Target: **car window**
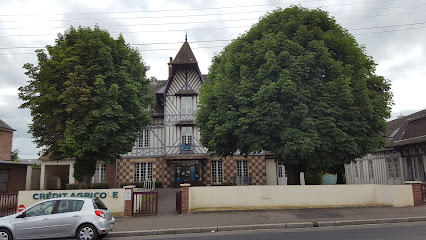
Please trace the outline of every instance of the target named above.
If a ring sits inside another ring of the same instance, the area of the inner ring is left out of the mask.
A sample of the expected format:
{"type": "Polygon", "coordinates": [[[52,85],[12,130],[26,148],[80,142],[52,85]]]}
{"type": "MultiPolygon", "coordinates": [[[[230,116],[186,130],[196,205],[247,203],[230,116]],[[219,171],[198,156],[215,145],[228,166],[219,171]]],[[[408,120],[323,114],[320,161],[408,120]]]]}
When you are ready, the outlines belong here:
{"type": "Polygon", "coordinates": [[[57,213],[75,212],[81,210],[84,203],[84,201],[80,200],[60,200],[60,201],[57,213]]]}
{"type": "Polygon", "coordinates": [[[94,199],[93,201],[94,209],[99,209],[108,210],[105,204],[99,199],[94,199]]]}
{"type": "Polygon", "coordinates": [[[36,216],[47,215],[51,214],[55,205],[55,203],[58,201],[54,200],[56,201],[52,201],[44,202],[40,203],[32,207],[25,212],[25,216],[28,217],[32,217],[36,216]]]}

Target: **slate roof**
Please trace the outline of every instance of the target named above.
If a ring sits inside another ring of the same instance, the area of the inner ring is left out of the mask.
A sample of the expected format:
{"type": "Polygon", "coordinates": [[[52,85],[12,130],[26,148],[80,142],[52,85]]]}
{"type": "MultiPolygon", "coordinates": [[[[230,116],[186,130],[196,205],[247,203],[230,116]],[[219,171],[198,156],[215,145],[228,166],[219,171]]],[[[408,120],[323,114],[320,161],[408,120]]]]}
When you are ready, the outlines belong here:
{"type": "Polygon", "coordinates": [[[181,64],[198,64],[198,63],[187,41],[185,41],[175,58],[172,62],[172,65],[181,64]]]}
{"type": "Polygon", "coordinates": [[[11,131],[16,131],[16,130],[10,127],[10,126],[0,119],[0,129],[11,131]]]}
{"type": "Polygon", "coordinates": [[[426,142],[426,109],[421,111],[411,114],[407,116],[401,117],[388,122],[388,129],[386,134],[386,138],[388,143],[388,147],[395,147],[405,145],[418,143],[422,142],[426,142]]]}

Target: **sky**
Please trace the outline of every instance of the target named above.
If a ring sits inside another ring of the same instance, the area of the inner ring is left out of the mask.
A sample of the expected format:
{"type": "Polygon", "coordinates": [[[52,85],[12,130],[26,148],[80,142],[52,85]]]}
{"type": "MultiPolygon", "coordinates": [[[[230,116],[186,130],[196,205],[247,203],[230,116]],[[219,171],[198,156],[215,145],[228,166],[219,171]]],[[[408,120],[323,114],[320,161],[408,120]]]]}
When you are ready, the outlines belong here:
{"type": "Polygon", "coordinates": [[[43,48],[47,45],[53,45],[58,33],[62,33],[71,26],[93,27],[97,24],[100,28],[105,29],[115,38],[121,33],[128,44],[140,51],[144,61],[150,68],[147,75],[162,80],[167,80],[169,56],[174,58],[185,40],[185,34],[197,60],[202,73],[207,74],[213,56],[221,51],[231,41],[247,31],[265,14],[279,7],[286,8],[292,5],[298,5],[312,9],[319,8],[326,11],[354,36],[360,45],[364,46],[367,54],[373,58],[377,64],[376,74],[383,76],[391,82],[393,95],[392,120],[398,116],[410,114],[426,108],[426,39],[426,1],[422,0],[249,0],[242,1],[230,0],[160,0],[150,1],[128,0],[52,1],[46,0],[0,0],[0,118],[14,129],[13,150],[18,150],[20,159],[37,159],[39,151],[28,132],[28,126],[32,121],[30,110],[18,108],[23,103],[18,97],[18,88],[27,84],[28,79],[22,66],[26,63],[38,64],[34,50],[43,48]]]}

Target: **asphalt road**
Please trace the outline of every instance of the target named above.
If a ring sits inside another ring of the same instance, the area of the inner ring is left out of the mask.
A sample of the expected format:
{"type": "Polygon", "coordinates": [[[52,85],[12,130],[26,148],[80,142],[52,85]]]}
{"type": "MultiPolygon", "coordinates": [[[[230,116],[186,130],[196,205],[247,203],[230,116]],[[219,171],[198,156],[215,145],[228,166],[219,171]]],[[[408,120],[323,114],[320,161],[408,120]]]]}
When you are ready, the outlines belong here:
{"type": "Polygon", "coordinates": [[[426,222],[419,222],[417,223],[406,223],[374,225],[347,226],[343,227],[329,227],[296,229],[274,230],[241,231],[225,232],[219,232],[196,234],[185,234],[173,235],[153,236],[139,237],[135,236],[123,238],[105,238],[109,240],[147,239],[168,239],[193,240],[197,239],[208,240],[223,240],[228,239],[255,240],[260,239],[264,240],[275,239],[308,240],[316,239],[314,240],[344,240],[348,239],[353,240],[365,239],[376,240],[422,240],[426,239],[426,222]]]}

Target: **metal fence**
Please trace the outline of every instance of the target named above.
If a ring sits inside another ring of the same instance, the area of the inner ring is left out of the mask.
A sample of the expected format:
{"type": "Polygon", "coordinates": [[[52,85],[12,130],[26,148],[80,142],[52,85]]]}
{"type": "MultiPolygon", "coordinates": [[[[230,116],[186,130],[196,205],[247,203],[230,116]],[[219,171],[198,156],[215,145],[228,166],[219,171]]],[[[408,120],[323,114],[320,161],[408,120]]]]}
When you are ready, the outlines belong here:
{"type": "Polygon", "coordinates": [[[239,176],[235,177],[235,185],[239,186],[246,185],[252,185],[252,177],[250,176],[239,176]]]}
{"type": "Polygon", "coordinates": [[[8,215],[15,214],[17,211],[18,198],[18,194],[12,194],[4,193],[0,193],[0,217],[6,216],[8,215]]]}
{"type": "Polygon", "coordinates": [[[180,214],[181,214],[181,191],[177,191],[176,194],[176,212],[180,214]]]}
{"type": "Polygon", "coordinates": [[[158,192],[133,192],[133,214],[157,214],[158,210],[158,192]]]}

